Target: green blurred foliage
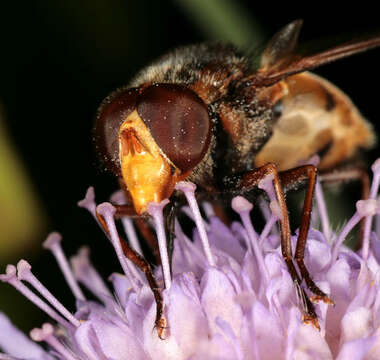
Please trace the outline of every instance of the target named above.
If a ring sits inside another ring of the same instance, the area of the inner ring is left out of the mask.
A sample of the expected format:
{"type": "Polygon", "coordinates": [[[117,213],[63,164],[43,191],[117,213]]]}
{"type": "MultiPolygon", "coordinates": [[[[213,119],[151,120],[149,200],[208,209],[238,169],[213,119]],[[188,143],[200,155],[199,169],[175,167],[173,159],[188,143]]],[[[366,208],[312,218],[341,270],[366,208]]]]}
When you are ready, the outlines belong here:
{"type": "Polygon", "coordinates": [[[10,260],[33,248],[33,246],[38,236],[42,236],[42,232],[45,222],[45,216],[38,202],[37,197],[32,187],[23,167],[20,162],[15,150],[8,139],[5,129],[4,118],[2,113],[0,113],[0,220],[0,263],[10,260]]]}

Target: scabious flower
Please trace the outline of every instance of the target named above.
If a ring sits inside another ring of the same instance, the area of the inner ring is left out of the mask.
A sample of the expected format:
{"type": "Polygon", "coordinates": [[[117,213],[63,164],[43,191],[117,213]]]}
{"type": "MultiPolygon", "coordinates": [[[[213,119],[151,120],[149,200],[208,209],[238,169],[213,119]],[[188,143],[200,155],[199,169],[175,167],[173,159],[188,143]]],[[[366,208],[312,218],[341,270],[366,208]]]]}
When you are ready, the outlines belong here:
{"type": "MultiPolygon", "coordinates": [[[[380,359],[380,238],[378,189],[380,180],[380,159],[372,167],[374,174],[369,200],[359,201],[354,215],[339,232],[333,232],[329,225],[320,184],[316,188],[316,207],[313,218],[321,224],[322,232],[314,228],[309,231],[305,261],[316,284],[334,300],[335,307],[322,303],[316,304],[320,330],[302,321],[302,308],[291,279],[281,255],[279,234],[274,227],[280,215],[275,201],[262,205],[268,221],[260,235],[255,230],[250,218],[251,204],[242,197],[233,198],[232,207],[242,219],[227,227],[215,216],[207,203],[203,205],[206,219],[201,217],[194,195],[195,186],[188,183],[179,183],[176,190],[183,191],[190,205],[183,210],[197,224],[191,241],[185,234],[176,220],[176,235],[171,274],[166,253],[161,210],[167,201],[149,207],[158,237],[163,266],[155,269],[156,278],[163,288],[164,314],[167,324],[164,340],[160,338],[155,327],[156,306],[152,293],[142,272],[124,257],[113,217],[114,207],[107,203],[96,206],[92,188],[79,205],[86,208],[96,217],[96,208],[106,220],[111,241],[124,274],[112,274],[109,279],[113,286],[111,291],[90,262],[88,248],[83,248],[68,261],[60,245],[61,237],[56,233],[50,234],[43,246],[52,251],[76,300],[76,310],[73,315],[37,280],[26,260],[22,260],[15,266],[9,264],[0,279],[12,285],[51,317],[52,321],[30,331],[30,339],[16,328],[4,314],[0,314],[0,359],[52,360],[57,359],[73,360],[176,359],[249,359],[380,359]],[[362,250],[355,252],[342,244],[351,230],[364,217],[366,222],[362,250]],[[84,286],[95,295],[98,301],[87,300],[78,284],[84,286]],[[44,347],[36,342],[45,342],[44,347]]],[[[130,244],[137,252],[141,252],[131,221],[123,218],[124,227],[130,244]]],[[[262,188],[269,188],[264,182],[262,188]]],[[[295,247],[295,235],[292,240],[295,247]]]]}

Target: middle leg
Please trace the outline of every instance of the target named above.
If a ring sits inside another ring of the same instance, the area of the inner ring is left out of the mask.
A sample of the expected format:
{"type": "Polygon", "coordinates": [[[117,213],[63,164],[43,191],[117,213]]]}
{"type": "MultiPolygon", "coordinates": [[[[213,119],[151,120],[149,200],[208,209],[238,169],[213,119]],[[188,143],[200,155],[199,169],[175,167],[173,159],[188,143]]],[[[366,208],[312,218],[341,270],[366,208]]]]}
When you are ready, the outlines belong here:
{"type": "Polygon", "coordinates": [[[273,176],[273,184],[275,193],[281,212],[280,226],[281,246],[282,255],[287,266],[290,275],[296,288],[297,293],[299,296],[304,311],[303,320],[306,323],[310,323],[319,329],[319,325],[316,313],[314,307],[301,285],[301,280],[296,270],[293,260],[291,244],[291,237],[288,213],[279,173],[275,165],[271,163],[268,164],[250,171],[238,177],[238,180],[236,184],[236,190],[245,191],[249,191],[258,186],[261,180],[263,180],[266,176],[271,175],[273,176]]]}
{"type": "Polygon", "coordinates": [[[279,173],[281,183],[285,189],[306,180],[307,180],[308,184],[305,197],[297,242],[295,254],[295,259],[299,268],[301,275],[310,291],[316,295],[312,297],[312,301],[317,301],[321,300],[329,304],[333,304],[333,301],[322,291],[319,288],[312,279],[304,263],[304,257],[307,237],[310,226],[311,215],[314,193],[317,176],[317,168],[313,165],[305,165],[285,171],[279,173]]]}

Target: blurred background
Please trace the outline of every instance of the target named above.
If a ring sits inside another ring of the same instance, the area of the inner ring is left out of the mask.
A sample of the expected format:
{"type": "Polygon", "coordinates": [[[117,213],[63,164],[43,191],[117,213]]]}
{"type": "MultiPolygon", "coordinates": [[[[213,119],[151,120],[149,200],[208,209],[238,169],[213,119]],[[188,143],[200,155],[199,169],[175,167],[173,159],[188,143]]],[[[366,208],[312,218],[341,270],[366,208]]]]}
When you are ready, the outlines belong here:
{"type": "MultiPolygon", "coordinates": [[[[82,244],[90,244],[92,251],[92,258],[103,275],[120,270],[110,246],[87,212],[76,207],[76,202],[82,199],[88,186],[95,186],[98,202],[103,201],[118,187],[113,177],[101,171],[93,148],[91,131],[97,106],[108,93],[127,82],[143,66],[174,47],[211,39],[231,41],[245,49],[251,50],[262,44],[284,25],[297,18],[305,19],[301,38],[306,41],[324,37],[330,40],[340,34],[350,37],[368,32],[379,32],[378,11],[362,3],[347,5],[335,11],[327,4],[313,2],[313,8],[287,4],[260,3],[247,0],[168,0],[164,1],[134,0],[36,0],[18,2],[0,1],[0,272],[8,262],[15,263],[21,256],[33,264],[34,272],[69,308],[73,308],[73,300],[50,253],[41,251],[41,243],[50,231],[56,230],[62,233],[64,240],[63,245],[68,255],[72,255],[82,244]]],[[[371,120],[378,133],[378,83],[380,79],[380,50],[378,49],[317,69],[317,73],[329,79],[349,94],[365,116],[371,120]]],[[[8,285],[0,284],[0,309],[8,314],[17,325],[26,330],[39,325],[46,317],[8,285]]],[[[357,199],[360,188],[354,185],[345,189],[345,198],[357,199]]],[[[365,156],[369,164],[378,156],[379,151],[374,149],[365,156]]],[[[352,199],[345,208],[349,213],[353,213],[354,203],[352,199]]]]}

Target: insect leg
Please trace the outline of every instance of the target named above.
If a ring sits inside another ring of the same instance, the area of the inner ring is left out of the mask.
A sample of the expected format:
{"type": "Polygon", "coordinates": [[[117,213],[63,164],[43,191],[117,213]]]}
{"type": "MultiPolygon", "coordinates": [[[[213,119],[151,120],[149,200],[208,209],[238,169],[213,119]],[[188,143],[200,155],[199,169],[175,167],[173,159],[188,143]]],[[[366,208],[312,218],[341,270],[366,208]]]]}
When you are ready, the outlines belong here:
{"type": "MultiPolygon", "coordinates": [[[[175,228],[175,220],[177,212],[177,207],[175,206],[167,206],[164,210],[165,227],[167,242],[168,253],[169,259],[169,263],[171,275],[172,277],[172,261],[174,248],[175,228]]],[[[158,254],[159,256],[159,251],[158,254]]]]}
{"type": "MultiPolygon", "coordinates": [[[[166,328],[166,320],[163,314],[163,299],[159,288],[150,265],[145,259],[129,246],[125,240],[119,237],[119,239],[124,255],[130,260],[144,273],[150,287],[153,293],[154,298],[156,303],[156,314],[155,325],[157,329],[158,335],[161,339],[164,339],[164,331],[166,328]]],[[[105,233],[110,236],[109,230],[107,225],[103,217],[97,212],[97,218],[105,233]]]]}
{"type": "Polygon", "coordinates": [[[145,240],[153,254],[157,264],[160,260],[156,237],[155,236],[148,225],[146,219],[140,215],[137,214],[132,204],[127,204],[121,205],[117,204],[113,204],[116,210],[115,215],[116,218],[120,218],[124,216],[127,216],[134,219],[134,222],[138,229],[141,234],[145,240]]]}
{"type": "Polygon", "coordinates": [[[313,165],[305,165],[279,173],[281,183],[285,188],[290,186],[290,185],[298,183],[304,180],[308,180],[308,184],[307,188],[302,212],[301,223],[298,236],[295,254],[295,259],[298,265],[301,275],[305,282],[309,290],[315,294],[313,298],[314,301],[322,300],[326,303],[333,304],[333,301],[322,291],[317,286],[312,279],[304,263],[304,256],[308,232],[309,231],[312,207],[314,193],[317,175],[317,168],[313,165]]]}
{"type": "Polygon", "coordinates": [[[288,212],[282,187],[280,180],[279,173],[274,163],[270,163],[250,171],[242,175],[237,184],[237,190],[241,190],[248,191],[258,186],[260,181],[264,179],[268,175],[272,175],[275,194],[281,210],[282,216],[280,220],[280,230],[282,255],[286,264],[291,277],[296,287],[297,293],[300,297],[304,312],[304,316],[303,321],[307,323],[312,323],[315,327],[319,328],[317,316],[313,305],[307,296],[301,286],[301,280],[298,275],[292,259],[291,237],[288,212]]]}

